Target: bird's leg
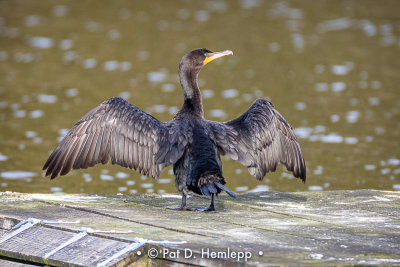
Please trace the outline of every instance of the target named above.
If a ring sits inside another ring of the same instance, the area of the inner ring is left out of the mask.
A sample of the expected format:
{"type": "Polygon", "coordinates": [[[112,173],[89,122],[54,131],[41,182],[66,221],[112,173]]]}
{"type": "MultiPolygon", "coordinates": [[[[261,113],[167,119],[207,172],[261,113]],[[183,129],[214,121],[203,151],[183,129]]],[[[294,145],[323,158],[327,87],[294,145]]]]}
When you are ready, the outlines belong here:
{"type": "Polygon", "coordinates": [[[215,207],[214,206],[214,195],[216,195],[212,193],[211,196],[211,202],[209,206],[210,207],[198,209],[200,211],[208,212],[209,211],[216,211],[215,207]]]}
{"type": "Polygon", "coordinates": [[[167,209],[176,210],[191,210],[186,207],[186,205],[187,194],[184,193],[186,192],[182,192],[182,199],[181,206],[177,207],[167,207],[167,209]]]}

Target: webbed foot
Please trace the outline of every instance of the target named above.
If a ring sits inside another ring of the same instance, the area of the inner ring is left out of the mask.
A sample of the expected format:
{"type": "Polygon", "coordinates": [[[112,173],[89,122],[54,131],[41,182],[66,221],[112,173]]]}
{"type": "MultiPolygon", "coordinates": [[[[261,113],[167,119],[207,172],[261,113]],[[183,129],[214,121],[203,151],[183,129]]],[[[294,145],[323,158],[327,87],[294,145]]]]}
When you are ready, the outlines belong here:
{"type": "Polygon", "coordinates": [[[196,211],[209,212],[216,211],[215,207],[212,205],[212,206],[210,205],[209,207],[205,208],[199,208],[195,209],[196,211]]]}
{"type": "Polygon", "coordinates": [[[178,207],[167,207],[167,209],[171,210],[175,210],[188,211],[192,211],[196,209],[186,207],[186,206],[184,207],[180,206],[178,207]]]}

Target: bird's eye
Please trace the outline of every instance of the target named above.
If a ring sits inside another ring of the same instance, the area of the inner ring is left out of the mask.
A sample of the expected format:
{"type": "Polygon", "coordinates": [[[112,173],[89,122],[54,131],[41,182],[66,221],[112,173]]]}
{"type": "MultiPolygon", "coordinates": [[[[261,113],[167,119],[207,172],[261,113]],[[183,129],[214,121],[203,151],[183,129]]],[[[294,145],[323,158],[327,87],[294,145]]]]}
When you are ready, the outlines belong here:
{"type": "Polygon", "coordinates": [[[207,57],[208,55],[208,53],[205,53],[204,56],[207,57]]]}

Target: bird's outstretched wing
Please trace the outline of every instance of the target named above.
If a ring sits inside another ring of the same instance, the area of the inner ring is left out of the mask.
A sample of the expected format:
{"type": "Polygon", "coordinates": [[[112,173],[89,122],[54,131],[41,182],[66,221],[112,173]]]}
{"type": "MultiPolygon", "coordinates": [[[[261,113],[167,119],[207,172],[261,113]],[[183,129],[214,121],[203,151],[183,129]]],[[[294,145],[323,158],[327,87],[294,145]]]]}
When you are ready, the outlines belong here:
{"type": "Polygon", "coordinates": [[[182,156],[187,140],[174,122],[163,123],[121,98],[116,97],[107,100],[89,112],[73,126],[51,154],[43,168],[52,179],[59,175],[65,175],[72,169],[84,169],[100,163],[105,164],[111,160],[112,164],[116,164],[139,171],[145,175],[150,175],[157,178],[165,166],[169,165],[175,162],[182,156]]]}
{"type": "Polygon", "coordinates": [[[208,124],[210,137],[224,155],[226,152],[232,159],[237,160],[247,167],[251,175],[260,180],[264,177],[267,172],[275,171],[278,163],[284,164],[288,170],[293,172],[294,176],[301,178],[305,183],[306,175],[306,168],[304,160],[299,144],[295,135],[290,126],[280,113],[276,110],[270,102],[264,99],[257,99],[246,112],[236,119],[223,123],[209,121],[208,124]]]}

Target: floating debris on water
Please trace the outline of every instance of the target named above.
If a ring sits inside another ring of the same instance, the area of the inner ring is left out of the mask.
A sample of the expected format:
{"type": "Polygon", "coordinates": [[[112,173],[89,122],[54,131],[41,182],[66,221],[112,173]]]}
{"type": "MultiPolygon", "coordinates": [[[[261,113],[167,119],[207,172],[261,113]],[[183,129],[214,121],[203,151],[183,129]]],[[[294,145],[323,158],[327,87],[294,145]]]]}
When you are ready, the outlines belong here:
{"type": "Polygon", "coordinates": [[[4,61],[8,59],[8,52],[6,51],[0,51],[0,61],[4,61]]]}
{"type": "MultiPolygon", "coordinates": [[[[92,69],[96,67],[97,65],[97,60],[93,58],[91,58],[83,60],[82,64],[85,69],[92,69]]],[[[106,68],[111,67],[109,66],[104,66],[103,64],[103,68],[106,68]]],[[[105,69],[107,70],[109,69],[105,69]]]]}
{"type": "Polygon", "coordinates": [[[170,83],[165,83],[167,84],[163,84],[161,87],[161,90],[164,92],[171,92],[175,91],[175,85],[170,83]]]}
{"type": "Polygon", "coordinates": [[[93,21],[88,21],[85,26],[86,30],[88,30],[90,32],[95,32],[100,30],[101,28],[101,24],[97,22],[93,21]]]}
{"type": "Polygon", "coordinates": [[[161,71],[159,72],[149,72],[147,76],[149,82],[158,83],[165,81],[167,77],[167,73],[165,71],[161,71]]]}
{"type": "Polygon", "coordinates": [[[345,90],[346,88],[346,84],[343,82],[335,82],[331,84],[331,88],[333,92],[340,92],[345,90]]]}
{"type": "Polygon", "coordinates": [[[329,89],[329,84],[327,83],[317,83],[316,86],[316,90],[321,92],[326,91],[330,90],[329,89]]]}
{"type": "Polygon", "coordinates": [[[309,186],[308,189],[310,191],[321,191],[324,189],[320,186],[309,186]]]}
{"type": "Polygon", "coordinates": [[[79,94],[79,90],[76,88],[69,88],[71,89],[67,89],[65,92],[65,95],[68,97],[75,97],[79,94]]]}
{"type": "Polygon", "coordinates": [[[19,171],[5,171],[7,172],[2,172],[0,173],[0,177],[7,179],[13,180],[20,179],[28,180],[29,179],[29,181],[32,180],[28,178],[34,177],[39,175],[38,174],[38,173],[33,172],[19,171]]]}
{"type": "Polygon", "coordinates": [[[227,89],[222,91],[222,96],[225,98],[234,98],[238,96],[239,94],[238,90],[234,89],[227,89]]]}
{"type": "Polygon", "coordinates": [[[388,160],[387,159],[387,164],[390,165],[400,165],[400,159],[397,159],[393,158],[388,160]]]}
{"type": "Polygon", "coordinates": [[[69,10],[68,6],[62,5],[57,5],[53,7],[53,15],[58,17],[62,17],[67,15],[69,11],[69,10]]]}
{"type": "Polygon", "coordinates": [[[323,172],[323,166],[319,165],[318,165],[316,169],[315,169],[313,173],[316,175],[321,175],[323,172]]]}
{"type": "Polygon", "coordinates": [[[8,159],[8,157],[0,152],[0,161],[7,161],[8,159]]]}
{"type": "Polygon", "coordinates": [[[167,111],[168,109],[169,108],[165,105],[154,105],[149,107],[145,110],[149,113],[163,113],[167,111]]]}
{"type": "Polygon", "coordinates": [[[91,182],[92,180],[91,175],[86,173],[84,174],[82,174],[82,176],[85,180],[85,182],[91,182]]]}
{"type": "Polygon", "coordinates": [[[335,31],[344,30],[350,28],[352,25],[352,21],[348,18],[340,18],[338,19],[328,20],[318,24],[317,26],[317,30],[321,33],[322,33],[330,31],[335,31]]]}
{"type": "Polygon", "coordinates": [[[104,174],[100,174],[100,179],[106,181],[113,181],[114,179],[114,177],[110,175],[104,174]]]}
{"type": "Polygon", "coordinates": [[[273,42],[269,44],[269,50],[273,53],[279,52],[280,48],[280,47],[279,43],[275,42],[273,42]]]}
{"type": "Polygon", "coordinates": [[[179,108],[175,106],[172,106],[168,108],[168,113],[172,115],[176,114],[179,110],[179,108]]]}
{"type": "Polygon", "coordinates": [[[119,67],[120,71],[128,71],[130,70],[132,65],[131,63],[127,61],[122,61],[124,62],[120,62],[119,67]]]}
{"type": "Polygon", "coordinates": [[[368,100],[369,104],[372,106],[374,106],[379,105],[380,101],[381,100],[377,97],[370,97],[368,100]]]}
{"type": "Polygon", "coordinates": [[[29,138],[33,138],[37,136],[37,133],[34,131],[26,131],[25,134],[26,137],[29,138]]]}
{"type": "Polygon", "coordinates": [[[307,106],[305,103],[301,102],[297,102],[295,105],[295,108],[298,110],[305,110],[307,106]]]}
{"type": "Polygon", "coordinates": [[[369,37],[371,37],[375,35],[377,31],[376,28],[376,26],[370,21],[366,19],[364,19],[359,21],[359,26],[363,29],[365,34],[369,37]]]}
{"type": "Polygon", "coordinates": [[[345,137],[344,141],[345,141],[346,144],[354,144],[358,143],[358,138],[356,137],[345,137]]]}
{"type": "Polygon", "coordinates": [[[56,103],[58,98],[57,97],[56,95],[51,95],[41,94],[39,95],[38,96],[38,101],[41,103],[56,103]]]}
{"type": "Polygon", "coordinates": [[[355,110],[347,112],[346,121],[349,123],[356,123],[358,120],[360,116],[360,112],[358,110],[355,110]]]}
{"type": "Polygon", "coordinates": [[[68,39],[63,39],[65,40],[61,40],[59,44],[59,47],[63,50],[70,50],[73,46],[74,42],[73,41],[68,39]]]}
{"type": "Polygon", "coordinates": [[[298,33],[292,33],[292,41],[297,51],[299,52],[303,51],[305,45],[305,41],[303,35],[302,35],[298,33]]]}
{"type": "Polygon", "coordinates": [[[34,47],[41,48],[45,49],[50,48],[53,46],[53,39],[48,37],[32,37],[28,39],[30,40],[29,41],[30,45],[34,47]]]}
{"type": "Polygon", "coordinates": [[[374,170],[376,169],[376,165],[370,164],[366,164],[368,165],[364,165],[364,170],[369,170],[367,171],[374,170]]]}
{"type": "Polygon", "coordinates": [[[327,135],[320,135],[319,138],[320,141],[326,143],[339,143],[343,142],[343,137],[335,133],[331,133],[327,135]]]}
{"type": "Polygon", "coordinates": [[[129,18],[131,15],[131,11],[127,8],[121,8],[119,11],[119,17],[124,20],[129,19],[129,18]]]}
{"type": "Polygon", "coordinates": [[[241,3],[241,7],[245,9],[255,8],[261,6],[262,6],[263,2],[262,0],[242,0],[240,1],[241,3]]]}
{"type": "Polygon", "coordinates": [[[248,190],[248,186],[243,186],[239,187],[236,187],[235,190],[239,192],[242,191],[247,191],[248,190]]]}
{"type": "Polygon", "coordinates": [[[227,117],[227,115],[225,111],[221,109],[213,109],[209,111],[209,115],[212,117],[216,117],[217,118],[223,119],[227,117]]]}
{"type": "MultiPolygon", "coordinates": [[[[111,60],[109,61],[105,61],[103,64],[103,69],[106,71],[114,71],[118,70],[123,71],[127,71],[131,69],[131,63],[127,61],[120,62],[115,60],[111,60]]],[[[87,68],[93,68],[96,66],[96,62],[95,59],[88,59],[84,61],[84,67],[87,68]]]]}
{"type": "Polygon", "coordinates": [[[335,122],[334,123],[339,121],[340,120],[340,116],[336,114],[334,114],[330,116],[330,117],[331,122],[335,122]]]}
{"type": "Polygon", "coordinates": [[[350,69],[347,65],[332,65],[331,70],[333,74],[340,76],[347,75],[350,69]]]}
{"type": "Polygon", "coordinates": [[[202,96],[204,99],[211,98],[214,96],[214,91],[209,89],[205,89],[207,90],[203,90],[201,91],[202,95],[202,96]]]}
{"type": "Polygon", "coordinates": [[[115,40],[119,40],[121,37],[121,35],[119,31],[115,29],[110,29],[112,30],[108,31],[107,35],[109,39],[115,41],[115,40]]]}
{"type": "Polygon", "coordinates": [[[18,118],[22,118],[26,116],[26,111],[24,110],[16,110],[14,113],[14,117],[18,118]]]}
{"type": "MultiPolygon", "coordinates": [[[[295,8],[291,8],[287,2],[276,2],[273,7],[268,13],[268,17],[272,19],[282,18],[293,19],[302,19],[304,16],[303,10],[295,8]]],[[[257,3],[256,5],[260,5],[260,3],[257,3]]],[[[253,3],[252,6],[255,5],[253,3]]]]}
{"type": "Polygon", "coordinates": [[[33,15],[29,15],[31,16],[26,16],[25,19],[25,25],[29,27],[33,27],[38,25],[40,21],[40,20],[39,16],[33,15]]]}
{"type": "Polygon", "coordinates": [[[320,64],[316,64],[318,65],[315,65],[314,69],[315,73],[320,74],[324,72],[325,70],[325,69],[324,65],[320,64]]]}
{"type": "Polygon", "coordinates": [[[142,50],[143,51],[138,51],[137,54],[138,59],[142,61],[144,61],[148,59],[150,54],[148,53],[150,52],[146,51],[142,50]]]}
{"type": "Polygon", "coordinates": [[[115,177],[121,179],[125,179],[129,177],[130,175],[128,173],[122,172],[117,172],[115,175],[115,177]]]}
{"type": "Polygon", "coordinates": [[[246,192],[263,192],[270,191],[270,187],[266,185],[257,185],[255,188],[248,191],[246,192]]]}
{"type": "Polygon", "coordinates": [[[293,179],[294,177],[291,173],[283,172],[281,174],[282,177],[290,179],[293,179]]]}
{"type": "Polygon", "coordinates": [[[42,117],[44,113],[42,110],[33,110],[35,111],[31,111],[29,114],[29,117],[32,118],[36,119],[42,117]]]}
{"type": "Polygon", "coordinates": [[[107,61],[103,63],[103,69],[107,71],[114,71],[118,69],[119,68],[119,64],[118,61],[112,60],[111,61],[107,61]]]}
{"type": "Polygon", "coordinates": [[[199,22],[203,22],[208,21],[210,17],[210,13],[208,11],[204,10],[200,10],[196,11],[194,15],[195,15],[195,20],[199,22]]]}
{"type": "Polygon", "coordinates": [[[60,187],[51,187],[50,190],[52,192],[61,192],[63,189],[60,187]]]}
{"type": "Polygon", "coordinates": [[[295,128],[294,131],[296,135],[298,138],[307,139],[310,141],[314,142],[316,141],[320,141],[324,143],[341,143],[343,142],[347,144],[354,144],[358,143],[358,138],[356,137],[344,137],[336,133],[322,134],[322,133],[326,132],[326,130],[325,126],[318,125],[313,128],[309,127],[305,127],[295,128]]]}
{"type": "Polygon", "coordinates": [[[131,93],[126,91],[119,93],[119,97],[123,98],[127,100],[131,98],[131,93]]]}

